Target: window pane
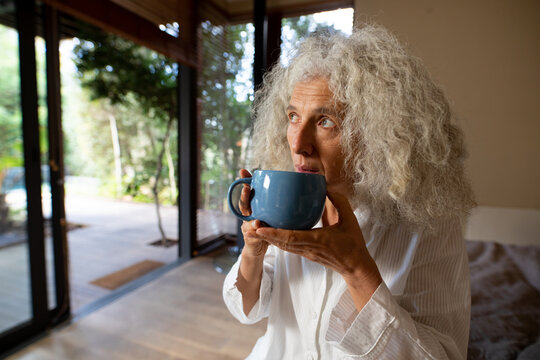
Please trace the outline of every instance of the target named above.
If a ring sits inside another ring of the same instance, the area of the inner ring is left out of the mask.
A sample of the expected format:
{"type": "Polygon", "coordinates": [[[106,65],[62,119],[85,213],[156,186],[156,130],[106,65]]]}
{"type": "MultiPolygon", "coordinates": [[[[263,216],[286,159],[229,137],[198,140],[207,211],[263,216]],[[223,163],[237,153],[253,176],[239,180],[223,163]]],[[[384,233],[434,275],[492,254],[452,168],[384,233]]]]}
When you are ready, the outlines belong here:
{"type": "Polygon", "coordinates": [[[22,118],[20,106],[20,87],[18,45],[18,34],[16,30],[7,26],[0,25],[0,46],[2,53],[0,60],[0,284],[0,333],[22,322],[30,319],[32,315],[28,246],[26,229],[27,213],[22,131],[22,118]]]}
{"type": "Polygon", "coordinates": [[[198,224],[198,235],[199,245],[225,234],[236,234],[236,218],[231,215],[228,209],[226,198],[228,187],[238,175],[238,171],[246,165],[246,152],[251,136],[250,108],[253,100],[253,86],[252,73],[254,27],[250,24],[228,25],[216,25],[208,21],[201,23],[201,71],[199,75],[199,97],[200,101],[201,141],[200,206],[198,224]]]}
{"type": "Polygon", "coordinates": [[[347,8],[331,11],[327,11],[298,17],[284,18],[282,22],[281,50],[280,61],[282,65],[287,65],[294,54],[294,50],[303,39],[311,33],[322,31],[336,31],[348,35],[352,33],[353,25],[353,8],[347,8]]]}
{"type": "Polygon", "coordinates": [[[61,59],[63,128],[64,132],[66,215],[68,229],[71,299],[74,312],[108,294],[147,272],[178,258],[177,162],[177,133],[176,94],[178,69],[176,63],[157,53],[121,37],[101,31],[68,16],[62,20],[77,30],[69,36],[65,35],[60,43],[61,59]]]}

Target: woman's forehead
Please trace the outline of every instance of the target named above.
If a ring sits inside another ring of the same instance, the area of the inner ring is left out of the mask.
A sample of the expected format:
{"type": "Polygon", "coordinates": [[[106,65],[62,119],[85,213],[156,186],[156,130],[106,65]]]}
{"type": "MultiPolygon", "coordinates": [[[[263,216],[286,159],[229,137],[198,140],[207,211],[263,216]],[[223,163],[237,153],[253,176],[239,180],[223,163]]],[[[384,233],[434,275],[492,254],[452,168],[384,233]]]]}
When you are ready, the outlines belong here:
{"type": "Polygon", "coordinates": [[[329,101],[333,98],[333,94],[329,88],[328,84],[328,80],[325,78],[316,78],[311,80],[306,81],[298,82],[293,89],[291,96],[290,102],[295,102],[306,98],[307,97],[311,98],[315,98],[321,101],[329,101]]]}
{"type": "Polygon", "coordinates": [[[297,108],[302,106],[309,102],[309,103],[328,110],[332,109],[336,112],[339,112],[340,107],[335,98],[333,93],[330,89],[328,79],[323,77],[320,77],[296,83],[290,98],[288,106],[288,109],[293,108],[297,108]]]}

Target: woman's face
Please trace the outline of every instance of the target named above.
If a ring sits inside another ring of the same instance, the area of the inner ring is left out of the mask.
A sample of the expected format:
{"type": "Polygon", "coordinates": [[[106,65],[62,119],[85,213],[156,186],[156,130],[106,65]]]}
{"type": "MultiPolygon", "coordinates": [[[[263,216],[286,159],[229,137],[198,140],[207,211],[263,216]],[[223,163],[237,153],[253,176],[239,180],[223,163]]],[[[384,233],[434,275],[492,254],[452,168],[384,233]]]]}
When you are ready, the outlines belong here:
{"type": "Polygon", "coordinates": [[[344,159],[340,143],[341,123],[340,112],[341,108],[340,104],[335,104],[332,98],[333,93],[329,90],[328,81],[324,78],[317,78],[309,81],[298,83],[294,89],[288,106],[286,110],[289,121],[287,133],[287,137],[294,166],[297,172],[316,173],[325,176],[328,189],[339,192],[347,191],[347,184],[343,172],[344,159]]]}

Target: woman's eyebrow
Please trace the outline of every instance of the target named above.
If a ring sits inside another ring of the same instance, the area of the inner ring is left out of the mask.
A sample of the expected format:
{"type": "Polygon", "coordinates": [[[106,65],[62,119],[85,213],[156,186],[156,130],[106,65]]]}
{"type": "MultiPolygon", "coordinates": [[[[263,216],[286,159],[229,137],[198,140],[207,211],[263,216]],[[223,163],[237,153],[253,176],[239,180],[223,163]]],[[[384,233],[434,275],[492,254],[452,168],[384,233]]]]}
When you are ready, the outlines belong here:
{"type": "MultiPolygon", "coordinates": [[[[339,113],[335,108],[331,107],[321,107],[319,108],[314,109],[314,113],[325,114],[334,116],[338,116],[340,114],[339,113]]],[[[286,107],[286,112],[293,111],[297,111],[297,108],[293,105],[288,105],[287,109],[286,107]]]]}
{"type": "Polygon", "coordinates": [[[337,117],[339,114],[337,110],[335,108],[331,107],[332,108],[326,107],[322,107],[315,109],[314,112],[324,114],[335,116],[337,117]]]}

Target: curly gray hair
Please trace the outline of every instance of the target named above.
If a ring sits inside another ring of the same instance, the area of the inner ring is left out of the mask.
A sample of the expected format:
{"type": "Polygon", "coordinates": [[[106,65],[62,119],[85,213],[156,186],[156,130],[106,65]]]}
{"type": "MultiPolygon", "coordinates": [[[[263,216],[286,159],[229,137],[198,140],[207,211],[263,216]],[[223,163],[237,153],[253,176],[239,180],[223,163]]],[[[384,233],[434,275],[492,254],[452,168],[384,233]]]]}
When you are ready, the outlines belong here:
{"type": "Polygon", "coordinates": [[[400,221],[430,227],[434,222],[443,218],[457,217],[462,219],[475,204],[471,188],[464,174],[464,160],[466,156],[462,133],[454,123],[454,116],[442,91],[433,81],[420,60],[407,54],[394,36],[380,26],[366,25],[354,30],[350,37],[336,34],[316,34],[309,37],[300,45],[289,66],[283,67],[278,64],[266,74],[263,85],[257,93],[253,111],[255,117],[252,150],[252,168],[292,170],[292,162],[286,135],[288,123],[286,111],[293,89],[297,83],[320,77],[327,78],[336,103],[341,103],[344,107],[341,129],[341,145],[345,160],[345,174],[351,183],[354,193],[349,195],[353,207],[367,206],[377,221],[385,223],[400,221]]]}

